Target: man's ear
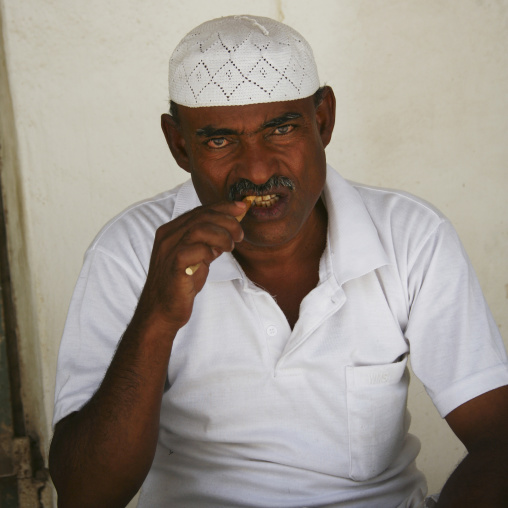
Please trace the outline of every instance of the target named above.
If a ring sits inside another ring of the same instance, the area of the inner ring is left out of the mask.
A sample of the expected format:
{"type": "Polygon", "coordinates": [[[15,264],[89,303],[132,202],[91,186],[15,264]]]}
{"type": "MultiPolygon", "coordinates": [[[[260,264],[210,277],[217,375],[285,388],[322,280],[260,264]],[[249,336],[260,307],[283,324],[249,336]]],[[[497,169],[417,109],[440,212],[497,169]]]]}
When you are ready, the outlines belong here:
{"type": "Polygon", "coordinates": [[[331,139],[335,123],[336,102],[333,90],[330,86],[325,86],[323,90],[321,103],[316,108],[316,120],[324,148],[328,145],[331,139]]]}
{"type": "Polygon", "coordinates": [[[167,114],[161,114],[161,125],[166,141],[175,160],[180,167],[190,173],[190,163],[185,140],[179,125],[171,115],[167,114]]]}

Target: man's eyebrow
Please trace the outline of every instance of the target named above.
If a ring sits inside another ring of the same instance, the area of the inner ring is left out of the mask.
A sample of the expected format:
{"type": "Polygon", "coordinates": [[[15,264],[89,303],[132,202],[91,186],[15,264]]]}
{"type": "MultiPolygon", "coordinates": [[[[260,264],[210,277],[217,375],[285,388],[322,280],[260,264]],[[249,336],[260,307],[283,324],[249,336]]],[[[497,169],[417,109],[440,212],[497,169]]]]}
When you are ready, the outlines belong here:
{"type": "Polygon", "coordinates": [[[200,137],[216,137],[220,136],[233,135],[237,134],[237,131],[227,128],[217,128],[211,125],[207,125],[206,127],[200,128],[196,130],[196,135],[200,137]]]}
{"type": "MultiPolygon", "coordinates": [[[[206,138],[241,134],[237,131],[229,128],[217,128],[212,125],[208,125],[196,130],[196,136],[206,138]]],[[[257,132],[259,132],[267,128],[277,127],[286,123],[289,121],[297,119],[303,116],[299,113],[288,112],[280,116],[267,121],[261,125],[257,132]]]]}
{"type": "Polygon", "coordinates": [[[266,122],[262,125],[260,130],[264,130],[262,129],[277,127],[289,121],[297,119],[303,116],[299,113],[295,113],[289,112],[277,117],[272,119],[266,122]]]}

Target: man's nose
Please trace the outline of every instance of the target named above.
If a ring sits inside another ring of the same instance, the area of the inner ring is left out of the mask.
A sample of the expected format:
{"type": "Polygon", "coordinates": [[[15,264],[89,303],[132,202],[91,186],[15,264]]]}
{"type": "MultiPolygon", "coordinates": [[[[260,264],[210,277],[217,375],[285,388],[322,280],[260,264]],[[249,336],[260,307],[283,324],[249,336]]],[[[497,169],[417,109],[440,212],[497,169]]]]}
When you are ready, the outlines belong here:
{"type": "Polygon", "coordinates": [[[247,179],[257,185],[263,184],[272,176],[277,173],[277,161],[274,153],[262,143],[253,141],[242,143],[241,149],[238,154],[237,167],[238,177],[247,179]]]}

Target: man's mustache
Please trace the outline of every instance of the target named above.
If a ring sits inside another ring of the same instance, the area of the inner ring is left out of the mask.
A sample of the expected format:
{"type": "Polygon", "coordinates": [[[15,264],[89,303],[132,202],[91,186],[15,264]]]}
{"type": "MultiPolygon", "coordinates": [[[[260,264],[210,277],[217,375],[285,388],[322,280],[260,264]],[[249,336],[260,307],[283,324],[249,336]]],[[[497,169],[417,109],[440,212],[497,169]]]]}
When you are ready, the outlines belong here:
{"type": "Polygon", "coordinates": [[[253,195],[260,195],[269,193],[274,189],[285,187],[292,191],[295,189],[295,184],[290,178],[282,176],[276,176],[274,175],[261,185],[257,185],[247,179],[241,179],[232,185],[229,191],[229,199],[232,201],[236,199],[239,195],[243,196],[248,194],[253,195]]]}

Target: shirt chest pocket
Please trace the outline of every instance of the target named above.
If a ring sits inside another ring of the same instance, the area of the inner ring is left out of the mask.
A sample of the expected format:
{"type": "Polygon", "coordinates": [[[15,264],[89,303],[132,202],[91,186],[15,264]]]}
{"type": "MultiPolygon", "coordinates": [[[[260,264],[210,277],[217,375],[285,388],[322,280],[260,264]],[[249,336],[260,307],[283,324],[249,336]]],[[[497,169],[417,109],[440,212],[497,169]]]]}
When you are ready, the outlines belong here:
{"type": "Polygon", "coordinates": [[[391,463],[401,449],[409,424],[409,416],[406,409],[409,374],[406,368],[407,356],[402,361],[384,365],[354,367],[350,366],[346,367],[348,424],[350,456],[350,476],[353,480],[362,481],[375,477],[385,470],[391,463]]]}

